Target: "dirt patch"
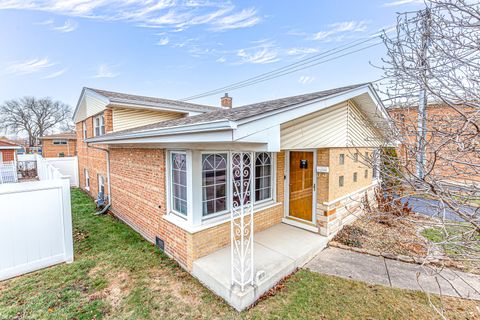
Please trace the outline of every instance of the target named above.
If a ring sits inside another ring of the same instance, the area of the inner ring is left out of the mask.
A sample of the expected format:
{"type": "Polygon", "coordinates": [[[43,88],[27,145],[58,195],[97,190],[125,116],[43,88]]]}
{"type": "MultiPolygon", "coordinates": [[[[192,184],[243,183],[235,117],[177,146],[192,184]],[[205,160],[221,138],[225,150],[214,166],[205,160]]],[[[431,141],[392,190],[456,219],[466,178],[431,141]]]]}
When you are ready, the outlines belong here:
{"type": "MultiPolygon", "coordinates": [[[[173,276],[167,272],[165,272],[158,270],[156,270],[151,273],[149,277],[151,280],[150,284],[150,288],[154,291],[169,294],[173,297],[175,301],[188,305],[192,307],[195,307],[201,304],[201,301],[193,288],[191,288],[190,276],[183,276],[183,274],[178,274],[175,276],[173,276]]],[[[184,273],[184,270],[179,272],[184,273]]]]}
{"type": "MultiPolygon", "coordinates": [[[[90,296],[90,300],[97,300],[101,299],[106,301],[110,305],[112,309],[117,309],[121,304],[123,299],[129,294],[131,286],[131,280],[129,275],[126,271],[113,274],[109,275],[108,286],[104,290],[95,293],[90,296]]],[[[94,271],[95,269],[94,267],[90,272],[97,272],[100,270],[94,271]]]]}
{"type": "Polygon", "coordinates": [[[334,240],[344,245],[372,250],[384,253],[390,253],[398,255],[405,255],[415,257],[425,257],[427,254],[428,243],[425,238],[419,234],[419,228],[429,222],[429,218],[413,215],[403,219],[396,219],[393,223],[389,224],[382,223],[375,219],[371,219],[367,216],[361,218],[357,220],[352,224],[344,227],[336,236],[334,240]]]}

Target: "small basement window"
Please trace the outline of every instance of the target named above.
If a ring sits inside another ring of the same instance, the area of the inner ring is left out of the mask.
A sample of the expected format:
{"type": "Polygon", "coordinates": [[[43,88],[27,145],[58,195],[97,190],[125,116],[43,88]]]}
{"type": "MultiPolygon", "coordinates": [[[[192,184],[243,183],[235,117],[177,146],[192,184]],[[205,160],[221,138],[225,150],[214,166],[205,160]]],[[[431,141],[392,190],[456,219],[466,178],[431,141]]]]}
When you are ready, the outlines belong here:
{"type": "Polygon", "coordinates": [[[53,140],[53,145],[67,145],[68,143],[68,141],[66,140],[53,140]]]}
{"type": "Polygon", "coordinates": [[[344,176],[339,176],[339,187],[343,187],[344,185],[344,176]]]}

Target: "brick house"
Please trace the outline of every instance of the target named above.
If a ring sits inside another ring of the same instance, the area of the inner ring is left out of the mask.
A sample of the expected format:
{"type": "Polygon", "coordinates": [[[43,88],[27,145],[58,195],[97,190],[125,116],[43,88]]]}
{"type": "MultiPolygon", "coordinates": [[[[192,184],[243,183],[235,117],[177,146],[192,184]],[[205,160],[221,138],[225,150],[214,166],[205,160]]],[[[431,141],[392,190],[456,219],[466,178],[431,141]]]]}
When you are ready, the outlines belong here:
{"type": "MultiPolygon", "coordinates": [[[[478,116],[476,108],[459,105],[455,106],[457,110],[447,105],[431,103],[427,107],[427,114],[426,161],[425,166],[427,172],[430,172],[434,180],[464,184],[480,183],[480,156],[478,152],[478,137],[477,130],[474,124],[478,116]],[[469,118],[473,123],[467,123],[469,118]]],[[[399,158],[402,162],[411,172],[415,172],[416,160],[416,151],[418,120],[418,106],[394,106],[387,110],[403,138],[403,144],[397,148],[399,158]]]]}
{"type": "Polygon", "coordinates": [[[9,140],[4,139],[0,139],[0,162],[3,163],[8,163],[12,162],[16,163],[17,159],[17,154],[18,150],[22,149],[22,147],[13,142],[9,140]]]}
{"type": "MultiPolygon", "coordinates": [[[[389,125],[388,115],[371,84],[367,83],[232,108],[232,98],[225,94],[219,107],[84,88],[79,99],[74,115],[76,126],[79,163],[80,186],[93,197],[105,194],[112,213],[170,256],[238,310],[245,308],[308,257],[303,255],[281,270],[269,271],[255,262],[253,236],[281,226],[287,228],[282,237],[292,245],[302,237],[322,244],[321,248],[309,249],[308,254],[321,250],[329,239],[344,225],[355,219],[355,214],[362,211],[362,198],[372,195],[377,182],[377,171],[359,159],[363,157],[371,158],[382,144],[383,132],[389,125]],[[209,272],[231,275],[223,283],[209,272]],[[221,263],[212,263],[203,259],[216,259],[229,250],[228,258],[220,258],[221,263]],[[289,233],[302,232],[297,239],[285,237],[289,233]]],[[[272,257],[268,266],[282,266],[286,259],[272,257]]]]}
{"type": "Polygon", "coordinates": [[[77,155],[77,136],[75,132],[66,132],[62,133],[54,134],[39,137],[42,142],[42,156],[46,158],[59,157],[71,157],[77,155]]]}

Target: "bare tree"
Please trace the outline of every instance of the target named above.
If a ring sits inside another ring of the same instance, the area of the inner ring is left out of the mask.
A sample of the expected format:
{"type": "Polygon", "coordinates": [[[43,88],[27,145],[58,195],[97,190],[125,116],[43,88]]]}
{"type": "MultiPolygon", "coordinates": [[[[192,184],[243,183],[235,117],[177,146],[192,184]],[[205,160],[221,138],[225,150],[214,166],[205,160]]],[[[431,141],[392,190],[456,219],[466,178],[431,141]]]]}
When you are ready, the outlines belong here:
{"type": "Polygon", "coordinates": [[[0,106],[0,129],[17,134],[27,134],[29,139],[29,145],[34,146],[37,138],[42,136],[51,131],[56,129],[65,130],[72,130],[71,115],[71,107],[59,101],[54,101],[50,98],[42,98],[38,99],[34,97],[23,97],[25,98],[7,101],[0,106]]]}
{"type": "MultiPolygon", "coordinates": [[[[474,202],[480,203],[480,2],[460,0],[426,0],[424,9],[414,12],[398,13],[395,33],[384,33],[382,37],[387,51],[387,56],[383,61],[384,79],[378,85],[379,90],[385,97],[385,103],[389,109],[395,128],[387,139],[384,150],[381,154],[381,172],[384,189],[393,195],[390,199],[398,204],[407,201],[423,201],[429,205],[429,213],[435,220],[434,226],[440,235],[437,245],[447,249],[449,258],[461,263],[480,265],[480,208],[474,202]]],[[[438,250],[431,249],[430,259],[437,258],[438,250]]],[[[392,206],[382,206],[375,209],[378,215],[387,214],[379,209],[392,206]]],[[[375,159],[363,159],[373,165],[375,159]]]]}

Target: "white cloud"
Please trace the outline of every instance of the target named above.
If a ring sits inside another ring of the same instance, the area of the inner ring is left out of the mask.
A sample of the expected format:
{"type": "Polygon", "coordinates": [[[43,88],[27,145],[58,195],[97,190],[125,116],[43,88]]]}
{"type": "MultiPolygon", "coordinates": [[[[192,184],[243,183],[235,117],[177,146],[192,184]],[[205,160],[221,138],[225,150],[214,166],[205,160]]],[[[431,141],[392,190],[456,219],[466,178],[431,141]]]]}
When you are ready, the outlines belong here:
{"type": "Polygon", "coordinates": [[[287,55],[302,55],[314,53],[318,52],[319,50],[315,48],[301,47],[297,48],[291,48],[287,50],[287,55]]]}
{"type": "Polygon", "coordinates": [[[56,64],[51,62],[50,62],[48,58],[35,58],[30,60],[22,61],[18,61],[10,63],[7,67],[7,72],[11,74],[21,75],[30,74],[42,71],[47,69],[56,64]]]}
{"type": "Polygon", "coordinates": [[[387,2],[381,5],[384,7],[388,7],[399,6],[407,4],[424,4],[424,0],[396,0],[398,1],[387,2]]]}
{"type": "Polygon", "coordinates": [[[343,33],[352,32],[363,32],[367,30],[368,21],[346,21],[342,22],[330,24],[328,30],[318,32],[313,35],[312,40],[331,40],[333,36],[337,37],[337,40],[343,38],[342,35],[343,33]]]}
{"type": "Polygon", "coordinates": [[[315,79],[315,77],[311,76],[300,76],[300,79],[299,77],[298,82],[302,84],[303,85],[309,84],[313,82],[315,79]]]}
{"type": "Polygon", "coordinates": [[[79,24],[75,21],[70,19],[68,19],[64,24],[63,26],[55,27],[51,28],[54,30],[65,33],[71,32],[77,29],[78,25],[79,24]]]}
{"type": "Polygon", "coordinates": [[[169,39],[168,37],[164,37],[160,39],[157,43],[157,45],[163,46],[168,44],[169,43],[169,39]]]}
{"type": "Polygon", "coordinates": [[[119,74],[118,72],[114,72],[112,69],[112,67],[106,64],[101,64],[98,69],[97,74],[92,77],[95,78],[114,78],[118,76],[119,74]]]}
{"type": "Polygon", "coordinates": [[[17,9],[42,11],[70,17],[97,19],[107,21],[127,21],[144,27],[167,28],[174,30],[183,30],[189,26],[200,25],[208,25],[213,30],[220,31],[224,30],[250,27],[260,22],[260,19],[255,8],[239,9],[229,2],[206,0],[186,0],[182,1],[172,0],[67,0],[0,0],[0,9],[17,9]]]}
{"type": "Polygon", "coordinates": [[[257,15],[257,11],[253,8],[245,9],[238,13],[222,17],[217,20],[213,23],[215,30],[224,30],[251,27],[259,23],[261,19],[257,15]]]}
{"type": "Polygon", "coordinates": [[[66,68],[62,68],[64,69],[59,70],[48,75],[42,78],[45,79],[50,79],[58,77],[62,75],[69,69],[66,68]]]}
{"type": "Polygon", "coordinates": [[[263,48],[252,53],[248,53],[245,49],[240,49],[237,53],[237,57],[238,55],[241,59],[240,63],[246,63],[263,64],[275,62],[281,60],[278,58],[278,54],[276,50],[274,50],[267,48],[263,48]]]}
{"type": "Polygon", "coordinates": [[[225,57],[221,57],[217,59],[216,62],[221,63],[223,63],[227,61],[227,59],[225,57]]]}

